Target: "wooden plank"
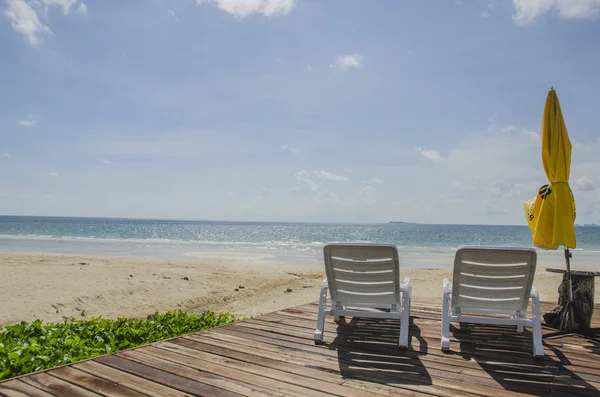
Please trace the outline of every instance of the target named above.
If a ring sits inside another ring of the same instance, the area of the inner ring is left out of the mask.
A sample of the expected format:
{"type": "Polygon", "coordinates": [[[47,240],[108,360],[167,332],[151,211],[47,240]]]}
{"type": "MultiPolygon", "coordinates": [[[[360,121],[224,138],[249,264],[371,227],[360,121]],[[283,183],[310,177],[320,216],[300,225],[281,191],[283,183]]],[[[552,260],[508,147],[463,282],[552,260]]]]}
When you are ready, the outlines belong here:
{"type": "MultiPolygon", "coordinates": [[[[466,361],[462,357],[440,353],[439,355],[423,354],[410,350],[399,350],[380,348],[368,344],[364,346],[359,345],[337,344],[324,347],[314,346],[312,341],[291,336],[275,334],[247,327],[243,329],[233,328],[223,329],[218,333],[207,333],[202,335],[216,339],[228,339],[234,341],[238,339],[241,344],[248,339],[261,342],[261,349],[270,350],[266,345],[273,345],[275,350],[288,349],[293,349],[297,351],[301,351],[317,360],[322,356],[332,359],[337,359],[339,354],[336,350],[350,348],[357,354],[375,355],[382,360],[391,360],[404,359],[419,360],[425,365],[429,362],[443,363],[451,366],[447,371],[454,372],[460,372],[462,367],[479,368],[481,363],[488,363],[484,360],[476,361],[466,361]]],[[[542,370],[547,373],[557,373],[557,367],[542,363],[538,365],[511,363],[510,366],[524,372],[538,372],[542,370]]]]}
{"type": "Polygon", "coordinates": [[[21,378],[22,381],[30,385],[54,395],[59,396],[88,397],[98,397],[99,395],[52,376],[47,373],[38,373],[27,377],[21,378]]]}
{"type": "Polygon", "coordinates": [[[132,361],[125,358],[120,355],[114,355],[100,357],[95,360],[101,363],[137,376],[160,383],[165,386],[183,391],[194,395],[205,396],[240,396],[240,394],[231,392],[184,377],[167,372],[132,361]]]}
{"type": "MultiPolygon", "coordinates": [[[[364,335],[382,342],[397,343],[398,329],[398,325],[391,325],[387,334],[383,324],[394,324],[389,321],[384,323],[378,323],[374,322],[371,324],[377,324],[375,328],[363,325],[370,320],[364,319],[360,319],[360,326],[353,327],[347,326],[337,326],[330,322],[326,322],[325,330],[333,332],[334,334],[346,334],[349,332],[356,336],[364,335]]],[[[482,332],[480,339],[487,345],[499,346],[503,345],[508,348],[512,348],[524,352],[531,347],[531,336],[526,337],[516,332],[515,327],[509,328],[496,326],[489,327],[496,332],[507,332],[507,339],[504,343],[502,339],[494,340],[498,335],[494,333],[490,333],[482,332]],[[515,345],[520,338],[522,345],[515,345]]],[[[308,329],[312,331],[315,325],[313,321],[295,318],[282,318],[287,315],[283,313],[274,313],[255,320],[272,322],[278,325],[279,324],[291,325],[308,329]]],[[[440,339],[439,329],[428,335],[428,336],[440,339]]],[[[421,336],[425,336],[427,330],[419,329],[421,336]]],[[[483,330],[489,328],[477,325],[477,330],[483,330]]],[[[468,328],[469,335],[473,334],[474,329],[468,328]]],[[[457,338],[452,340],[456,342],[460,342],[457,338]]],[[[461,329],[453,327],[454,331],[461,329]]],[[[468,327],[462,323],[461,327],[468,327]]]]}
{"type": "Polygon", "coordinates": [[[124,386],[148,396],[155,397],[189,397],[191,395],[162,385],[130,374],[90,360],[72,365],[75,368],[81,370],[100,378],[111,381],[124,386]]]}
{"type": "MultiPolygon", "coordinates": [[[[472,386],[471,389],[485,387],[486,391],[478,394],[488,396],[491,390],[499,388],[495,382],[491,382],[484,379],[480,379],[470,376],[465,376],[458,374],[447,373],[443,371],[428,369],[431,378],[423,381],[430,382],[434,380],[434,376],[448,387],[449,383],[447,381],[456,379],[460,379],[464,381],[474,383],[479,386],[472,386]]],[[[312,385],[318,378],[327,381],[332,381],[340,376],[332,374],[323,371],[307,372],[304,367],[297,366],[296,368],[290,366],[290,364],[282,363],[277,364],[267,364],[267,368],[277,368],[281,369],[285,368],[285,371],[294,372],[298,374],[302,373],[302,376],[313,378],[308,380],[312,385]]],[[[246,356],[246,359],[253,360],[257,360],[250,355],[244,355],[228,349],[215,346],[208,346],[203,343],[198,343],[195,348],[202,351],[215,350],[220,354],[230,358],[238,358],[246,356]]],[[[396,379],[406,377],[411,377],[410,373],[403,373],[397,375],[396,379]]],[[[186,338],[177,339],[172,343],[181,343],[189,339],[186,338]]],[[[264,363],[267,359],[261,358],[259,361],[264,363]]],[[[354,375],[350,373],[350,378],[354,375]]],[[[415,380],[413,377],[409,379],[415,380]]]]}
{"type": "Polygon", "coordinates": [[[172,354],[166,353],[157,348],[149,347],[147,349],[129,352],[126,355],[127,358],[138,362],[142,364],[154,367],[161,370],[171,372],[187,378],[192,379],[247,396],[282,396],[282,393],[273,392],[260,386],[255,386],[250,383],[246,383],[210,373],[189,367],[180,362],[181,357],[172,354]],[[171,357],[171,360],[166,359],[171,357]]]}
{"type": "Polygon", "coordinates": [[[244,353],[226,348],[203,343],[183,337],[172,341],[173,344],[177,344],[197,351],[208,352],[232,359],[254,364],[263,368],[258,370],[262,372],[264,376],[270,377],[310,389],[324,392],[340,396],[352,395],[361,396],[367,396],[370,394],[341,385],[346,380],[342,376],[329,372],[309,367],[310,362],[305,366],[297,366],[285,362],[244,353]]]}
{"type": "MultiPolygon", "coordinates": [[[[337,364],[343,363],[357,367],[375,367],[375,369],[384,369],[388,370],[393,367],[393,363],[398,363],[399,356],[385,356],[377,354],[370,356],[361,357],[358,350],[354,350],[350,353],[357,358],[360,362],[349,362],[339,358],[333,367],[327,366],[328,360],[321,360],[315,355],[313,361],[321,367],[325,367],[331,370],[338,370],[337,364]]],[[[421,363],[417,360],[408,358],[401,364],[417,366],[421,364],[426,367],[421,371],[426,374],[432,369],[440,369],[448,373],[461,373],[465,369],[458,365],[452,366],[447,363],[443,363],[443,360],[438,361],[437,365],[433,362],[425,362],[421,363]]],[[[383,371],[373,371],[368,375],[372,379],[386,380],[389,382],[400,377],[409,379],[412,374],[402,373],[393,374],[391,378],[383,376],[383,371]]],[[[190,338],[200,338],[204,336],[205,338],[212,337],[216,339],[214,343],[221,343],[224,347],[223,332],[219,333],[210,333],[195,335],[191,335],[190,338]]],[[[253,346],[261,350],[268,350],[267,354],[274,358],[278,356],[275,352],[278,349],[273,350],[269,349],[266,340],[268,338],[262,338],[266,342],[253,346]]],[[[512,369],[513,376],[518,377],[526,377],[534,372],[526,372],[522,374],[522,368],[512,369]]],[[[242,339],[244,334],[240,333],[238,337],[240,341],[241,346],[250,346],[255,343],[250,335],[246,336],[251,340],[243,344],[242,339]]],[[[354,378],[357,374],[352,374],[348,371],[344,375],[354,378]]],[[[481,370],[476,363],[472,363],[474,368],[481,370]]],[[[326,349],[322,349],[323,353],[331,351],[326,349]]],[[[223,329],[222,331],[230,333],[230,331],[223,329]]],[[[463,363],[470,363],[463,360],[463,363]]]]}
{"type": "Polygon", "coordinates": [[[113,381],[109,381],[97,377],[72,367],[62,367],[49,372],[51,375],[73,384],[74,384],[103,396],[126,397],[143,397],[143,394],[120,385],[113,381]]]}
{"type": "Polygon", "coordinates": [[[6,382],[0,384],[0,395],[7,397],[54,397],[54,395],[30,385],[20,380],[14,380],[6,382]]]}
{"type": "MultiPolygon", "coordinates": [[[[543,370],[547,371],[552,367],[556,367],[557,363],[552,363],[547,360],[541,363],[533,359],[529,353],[525,352],[520,357],[510,356],[511,365],[531,365],[533,369],[539,371],[543,370]]],[[[486,352],[485,356],[476,356],[478,361],[483,362],[493,361],[493,359],[506,361],[507,358],[506,353],[489,354],[486,352]]],[[[435,355],[443,357],[447,357],[449,361],[453,355],[449,356],[436,349],[429,349],[428,355],[420,359],[426,361],[430,360],[430,356],[435,355]]],[[[238,327],[249,327],[256,326],[249,322],[245,322],[236,325],[235,327],[231,327],[231,329],[238,327]]],[[[294,325],[294,328],[289,330],[281,330],[282,334],[289,332],[297,332],[298,327],[294,325]]],[[[363,347],[370,350],[372,346],[374,346],[375,349],[377,345],[367,345],[363,347]]],[[[269,323],[265,326],[257,326],[264,328],[269,326],[269,323]]],[[[438,341],[435,345],[439,347],[439,336],[438,341]]],[[[304,341],[304,343],[312,343],[312,341],[304,341]]],[[[460,357],[460,355],[456,355],[455,357],[460,357]]],[[[357,342],[350,342],[355,344],[357,342]]],[[[277,329],[274,326],[273,329],[277,329]]],[[[296,343],[300,343],[297,340],[296,343]]]]}
{"type": "Polygon", "coordinates": [[[227,360],[221,357],[203,353],[199,354],[196,350],[173,344],[162,344],[149,350],[155,354],[159,354],[171,361],[180,363],[195,369],[211,373],[219,374],[261,387],[290,396],[326,396],[331,394],[324,393],[301,387],[271,378],[261,376],[262,367],[255,366],[245,363],[232,360],[227,360]],[[154,349],[161,349],[155,353],[154,349]]]}
{"type": "MultiPolygon", "coordinates": [[[[313,354],[287,347],[293,343],[280,345],[257,342],[251,335],[247,335],[250,339],[245,339],[241,336],[232,336],[220,333],[202,334],[202,336],[206,336],[205,341],[210,337],[215,339],[215,343],[237,342],[240,346],[251,346],[264,352],[271,357],[280,357],[282,352],[289,353],[289,357],[302,358],[309,360],[316,366],[330,370],[340,372],[340,365],[348,366],[342,375],[357,382],[351,386],[370,390],[371,383],[376,381],[380,385],[387,385],[379,391],[383,393],[396,392],[393,388],[401,388],[418,392],[434,393],[439,396],[454,397],[455,393],[445,388],[430,385],[427,377],[415,373],[416,377],[407,376],[406,373],[380,373],[371,370],[365,378],[364,371],[370,367],[360,361],[352,363],[338,358],[335,351],[324,348],[318,348],[323,352],[329,352],[336,356],[313,354]],[[363,367],[353,371],[350,366],[363,367]],[[411,385],[410,379],[414,380],[411,385]],[[386,387],[393,387],[391,390],[386,387]],[[403,381],[399,382],[400,377],[403,381]]],[[[380,366],[389,366],[399,363],[409,368],[419,366],[419,361],[411,358],[393,357],[380,357],[374,356],[368,358],[379,360],[380,366]]],[[[452,368],[452,372],[459,373],[463,369],[457,366],[452,368]]],[[[427,371],[423,368],[422,372],[426,375],[427,371]]]]}

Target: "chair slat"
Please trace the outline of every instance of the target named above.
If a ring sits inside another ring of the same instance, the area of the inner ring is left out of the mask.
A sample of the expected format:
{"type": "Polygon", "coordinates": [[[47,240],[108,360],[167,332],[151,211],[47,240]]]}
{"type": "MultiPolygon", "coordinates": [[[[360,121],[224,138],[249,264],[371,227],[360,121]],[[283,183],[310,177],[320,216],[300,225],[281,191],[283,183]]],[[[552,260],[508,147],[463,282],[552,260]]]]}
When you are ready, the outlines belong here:
{"type": "Polygon", "coordinates": [[[381,261],[374,262],[358,261],[349,261],[332,258],[330,261],[331,265],[334,269],[347,270],[345,271],[368,272],[380,272],[387,271],[385,272],[393,271],[395,265],[393,260],[381,261]]]}
{"type": "Polygon", "coordinates": [[[359,303],[363,306],[366,306],[368,304],[393,304],[395,300],[393,293],[389,294],[374,295],[358,294],[337,291],[337,300],[344,303],[344,305],[352,305],[352,303],[359,303]]]}
{"type": "Polygon", "coordinates": [[[393,275],[393,270],[374,272],[343,271],[338,268],[334,268],[334,274],[336,279],[349,281],[360,282],[379,282],[388,281],[392,279],[393,275]]]}
{"type": "Polygon", "coordinates": [[[343,291],[355,293],[388,293],[393,295],[395,292],[395,286],[393,282],[381,283],[364,283],[358,284],[349,282],[345,282],[340,280],[336,280],[336,287],[338,291],[343,291]]]}

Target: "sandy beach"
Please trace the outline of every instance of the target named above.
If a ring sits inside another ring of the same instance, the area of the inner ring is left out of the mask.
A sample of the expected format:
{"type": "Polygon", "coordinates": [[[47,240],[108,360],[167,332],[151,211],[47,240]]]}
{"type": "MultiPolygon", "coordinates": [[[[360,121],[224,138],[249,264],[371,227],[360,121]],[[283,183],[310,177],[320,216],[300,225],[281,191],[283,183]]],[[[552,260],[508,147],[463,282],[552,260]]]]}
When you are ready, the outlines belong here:
{"type": "MultiPolygon", "coordinates": [[[[293,265],[246,261],[233,255],[222,260],[214,259],[165,260],[107,256],[90,256],[37,253],[0,253],[0,326],[37,319],[48,321],[61,321],[68,318],[103,317],[142,317],[154,312],[178,309],[195,312],[209,309],[220,312],[228,311],[241,316],[252,316],[318,300],[318,290],[325,273],[322,265],[293,265]]],[[[412,277],[414,299],[440,299],[442,278],[451,276],[451,269],[402,268],[401,277],[412,277]]],[[[556,301],[561,275],[544,272],[544,264],[539,264],[535,282],[543,301],[556,301]]],[[[600,295],[597,288],[595,301],[600,303],[600,295]]]]}

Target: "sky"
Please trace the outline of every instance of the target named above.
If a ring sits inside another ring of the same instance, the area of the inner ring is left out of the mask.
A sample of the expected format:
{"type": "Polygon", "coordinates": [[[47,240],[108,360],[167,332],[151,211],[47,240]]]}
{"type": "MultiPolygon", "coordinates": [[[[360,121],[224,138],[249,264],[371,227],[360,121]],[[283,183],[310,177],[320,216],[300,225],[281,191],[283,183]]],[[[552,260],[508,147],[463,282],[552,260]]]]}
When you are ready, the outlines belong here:
{"type": "Polygon", "coordinates": [[[347,222],[406,222],[476,224],[526,224],[523,206],[547,180],[541,164],[540,131],[543,108],[549,86],[556,88],[573,146],[571,184],[577,203],[577,223],[600,223],[600,0],[441,0],[369,1],[345,0],[0,0],[0,214],[266,221],[347,222]]]}

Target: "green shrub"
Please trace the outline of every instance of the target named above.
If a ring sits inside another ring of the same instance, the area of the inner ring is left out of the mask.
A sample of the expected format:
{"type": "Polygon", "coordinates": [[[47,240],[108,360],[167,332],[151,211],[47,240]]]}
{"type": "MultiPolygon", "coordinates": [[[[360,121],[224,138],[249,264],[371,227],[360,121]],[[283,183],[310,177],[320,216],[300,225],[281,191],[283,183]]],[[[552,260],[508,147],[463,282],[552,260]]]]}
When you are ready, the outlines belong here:
{"type": "Polygon", "coordinates": [[[119,318],[115,320],[96,318],[85,320],[72,320],[61,323],[44,323],[38,319],[29,323],[23,322],[0,329],[0,379],[3,379],[85,359],[193,332],[233,322],[235,318],[230,313],[220,314],[206,312],[199,314],[190,314],[180,311],[171,311],[163,314],[156,313],[144,319],[134,319],[119,318]]]}

